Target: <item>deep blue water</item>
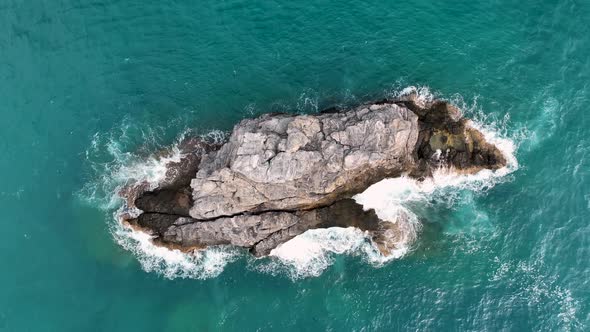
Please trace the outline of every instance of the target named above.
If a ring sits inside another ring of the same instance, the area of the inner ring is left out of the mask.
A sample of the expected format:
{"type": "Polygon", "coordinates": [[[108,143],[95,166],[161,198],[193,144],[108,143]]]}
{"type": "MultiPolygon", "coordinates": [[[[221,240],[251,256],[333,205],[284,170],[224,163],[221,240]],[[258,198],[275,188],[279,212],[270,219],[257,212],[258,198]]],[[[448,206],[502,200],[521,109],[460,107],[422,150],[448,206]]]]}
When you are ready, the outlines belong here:
{"type": "Polygon", "coordinates": [[[0,5],[0,205],[3,237],[0,243],[0,331],[124,331],[374,330],[581,331],[590,329],[590,116],[590,1],[482,1],[412,2],[246,1],[230,0],[206,3],[184,0],[165,1],[4,0],[0,5]],[[317,277],[295,278],[287,270],[261,271],[260,264],[238,253],[217,276],[203,279],[166,278],[161,265],[147,273],[139,255],[123,248],[116,242],[112,215],[117,204],[108,204],[123,167],[173,143],[187,128],[199,133],[230,129],[239,119],[270,111],[312,112],[336,104],[351,105],[393,93],[409,85],[427,87],[436,95],[456,101],[470,115],[515,143],[519,168],[488,190],[454,190],[452,200],[412,207],[425,225],[411,253],[377,268],[358,255],[332,255],[330,266],[317,277]]]}

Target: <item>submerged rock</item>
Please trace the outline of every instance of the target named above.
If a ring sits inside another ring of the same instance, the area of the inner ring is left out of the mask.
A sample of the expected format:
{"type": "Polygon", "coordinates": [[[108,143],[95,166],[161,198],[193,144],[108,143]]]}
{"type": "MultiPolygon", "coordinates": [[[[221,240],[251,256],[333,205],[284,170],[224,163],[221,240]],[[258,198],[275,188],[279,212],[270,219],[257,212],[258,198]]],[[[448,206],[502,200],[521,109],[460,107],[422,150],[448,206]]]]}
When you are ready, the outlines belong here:
{"type": "Polygon", "coordinates": [[[412,235],[406,228],[408,216],[401,213],[398,221],[381,221],[373,211],[365,211],[350,198],[382,179],[407,175],[419,179],[430,176],[437,167],[450,167],[462,172],[474,173],[484,168],[495,169],[505,166],[506,161],[501,152],[463,118],[458,108],[444,101],[424,101],[411,94],[395,100],[385,100],[348,110],[330,109],[319,114],[307,115],[269,114],[253,119],[247,119],[237,123],[225,145],[213,144],[193,137],[180,146],[181,154],[179,161],[169,162],[166,177],[155,189],[143,184],[128,187],[120,192],[129,207],[140,209],[143,214],[123,217],[128,223],[152,234],[156,244],[187,251],[214,245],[232,245],[248,248],[257,256],[269,254],[272,249],[309,229],[331,227],[356,227],[366,231],[382,253],[387,254],[396,249],[396,243],[412,235]]]}

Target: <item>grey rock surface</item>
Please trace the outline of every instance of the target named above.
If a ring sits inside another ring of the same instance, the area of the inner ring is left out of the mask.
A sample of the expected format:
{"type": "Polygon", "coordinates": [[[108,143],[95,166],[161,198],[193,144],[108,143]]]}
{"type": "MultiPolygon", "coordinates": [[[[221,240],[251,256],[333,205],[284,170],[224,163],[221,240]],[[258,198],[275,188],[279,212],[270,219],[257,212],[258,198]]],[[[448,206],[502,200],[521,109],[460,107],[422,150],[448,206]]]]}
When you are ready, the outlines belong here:
{"type": "Polygon", "coordinates": [[[433,169],[442,166],[450,166],[462,172],[474,173],[484,168],[496,169],[505,165],[506,161],[498,149],[487,142],[481,133],[470,126],[457,107],[440,100],[423,101],[410,94],[394,100],[385,100],[342,111],[331,110],[311,115],[267,114],[254,119],[246,119],[237,124],[225,144],[212,144],[194,137],[181,144],[182,158],[169,164],[166,179],[154,189],[143,183],[128,186],[120,191],[129,208],[141,209],[141,215],[122,214],[121,218],[130,225],[152,234],[155,243],[166,247],[188,251],[214,245],[232,245],[247,248],[257,256],[269,254],[272,249],[309,229],[332,227],[357,227],[366,232],[384,254],[394,251],[397,243],[410,235],[408,216],[401,214],[399,222],[380,221],[374,211],[365,211],[350,198],[380,180],[405,174],[420,179],[430,176],[433,169]]]}
{"type": "Polygon", "coordinates": [[[314,115],[289,115],[267,116],[243,121],[236,126],[228,142],[219,150],[206,155],[196,176],[191,182],[194,204],[190,211],[191,218],[208,219],[248,212],[307,209],[330,204],[345,195],[362,191],[372,179],[375,172],[386,175],[400,175],[414,162],[412,153],[417,141],[419,132],[417,115],[405,108],[394,104],[385,104],[359,108],[355,110],[341,113],[314,115]]]}

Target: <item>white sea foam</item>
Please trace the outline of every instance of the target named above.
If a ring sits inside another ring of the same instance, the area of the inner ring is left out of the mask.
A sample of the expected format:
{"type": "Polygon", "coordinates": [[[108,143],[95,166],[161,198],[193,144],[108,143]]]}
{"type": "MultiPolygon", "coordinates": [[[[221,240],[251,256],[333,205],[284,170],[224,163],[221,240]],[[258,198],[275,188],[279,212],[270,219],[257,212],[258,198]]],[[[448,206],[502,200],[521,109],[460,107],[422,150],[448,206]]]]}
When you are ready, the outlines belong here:
{"type": "Polygon", "coordinates": [[[365,242],[365,233],[356,228],[335,228],[309,230],[302,234],[272,250],[270,255],[275,258],[279,259],[282,264],[293,267],[289,271],[292,277],[296,278],[314,276],[318,276],[333,263],[334,254],[349,254],[357,251],[365,242]]]}
{"type": "Polygon", "coordinates": [[[306,89],[305,91],[301,93],[299,97],[296,105],[296,109],[300,111],[312,113],[318,111],[318,102],[319,98],[318,93],[310,89],[306,89]]]}
{"type": "Polygon", "coordinates": [[[425,86],[416,87],[414,86],[409,86],[396,93],[393,94],[394,98],[397,97],[401,97],[412,94],[416,95],[415,101],[417,105],[423,107],[427,104],[433,101],[435,97],[433,93],[431,92],[429,87],[425,86]]]}
{"type": "Polygon", "coordinates": [[[239,257],[239,250],[229,247],[213,247],[201,251],[197,251],[192,254],[187,254],[177,250],[172,250],[154,245],[149,234],[139,231],[130,229],[120,224],[115,226],[113,234],[116,240],[121,246],[135,254],[139,261],[143,269],[147,272],[156,272],[169,279],[178,278],[182,278],[205,279],[217,276],[221,273],[227,264],[235,260],[239,257]]]}
{"type": "MultiPolygon", "coordinates": [[[[480,190],[490,187],[519,167],[514,155],[516,147],[512,141],[499,136],[497,128],[471,123],[474,127],[481,131],[489,142],[495,144],[504,154],[508,162],[507,166],[496,171],[484,170],[472,175],[458,174],[451,169],[438,169],[433,177],[420,182],[408,177],[386,179],[370,187],[364,192],[353,198],[367,209],[373,208],[382,220],[398,223],[394,249],[386,257],[377,249],[370,239],[368,234],[356,228],[334,228],[310,230],[281,245],[273,250],[269,258],[257,259],[255,265],[258,270],[274,273],[284,271],[294,279],[319,275],[333,263],[336,255],[346,254],[359,256],[365,261],[375,266],[380,266],[393,259],[399,258],[410,252],[421,228],[420,220],[407,205],[412,202],[426,202],[433,196],[463,189],[480,190]]],[[[110,161],[92,164],[100,178],[85,189],[83,195],[86,199],[111,211],[121,206],[122,201],[116,193],[124,184],[146,182],[155,187],[165,177],[167,163],[178,160],[183,156],[175,143],[167,155],[143,158],[127,151],[127,128],[123,127],[119,136],[102,137],[95,135],[85,156],[90,160],[97,154],[110,156],[110,161]]],[[[117,221],[111,226],[113,235],[119,244],[136,255],[144,270],[157,272],[168,278],[193,278],[200,279],[213,277],[222,272],[225,266],[239,257],[240,250],[228,247],[214,247],[191,254],[156,246],[151,241],[151,237],[142,232],[129,229],[117,221]]],[[[435,98],[427,87],[409,87],[389,95],[395,97],[416,92],[419,101],[426,103],[435,98]]],[[[203,137],[218,143],[226,139],[226,133],[219,131],[211,131],[203,137]]],[[[313,99],[306,95],[300,98],[305,107],[317,107],[313,99]]],[[[144,141],[150,142],[156,139],[155,132],[142,133],[144,141]]],[[[185,136],[181,135],[178,142],[185,136]]]]}
{"type": "Polygon", "coordinates": [[[357,256],[366,262],[374,266],[380,266],[392,259],[401,257],[403,253],[392,252],[392,254],[386,257],[381,254],[371,241],[367,233],[357,228],[351,227],[346,228],[335,227],[323,229],[312,229],[280,245],[272,250],[269,257],[255,260],[251,263],[257,271],[272,274],[285,274],[293,280],[311,277],[317,277],[333,264],[338,255],[348,255],[357,256]]]}

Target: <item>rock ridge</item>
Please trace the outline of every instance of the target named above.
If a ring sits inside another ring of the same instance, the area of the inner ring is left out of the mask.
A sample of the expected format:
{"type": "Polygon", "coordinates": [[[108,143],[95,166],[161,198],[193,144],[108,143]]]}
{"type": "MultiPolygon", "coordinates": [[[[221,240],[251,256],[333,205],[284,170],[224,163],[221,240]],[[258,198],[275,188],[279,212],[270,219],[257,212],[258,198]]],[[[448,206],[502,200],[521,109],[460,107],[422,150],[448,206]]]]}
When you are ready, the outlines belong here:
{"type": "Polygon", "coordinates": [[[497,169],[506,165],[506,160],[498,148],[486,141],[484,136],[465,119],[458,108],[443,100],[423,101],[414,93],[394,99],[386,99],[345,110],[331,108],[317,114],[296,115],[290,114],[266,114],[254,119],[245,119],[236,125],[225,144],[210,143],[198,138],[189,138],[179,144],[181,161],[168,164],[166,177],[154,189],[143,183],[130,185],[119,191],[129,209],[140,209],[142,214],[122,214],[121,219],[129,225],[151,234],[156,244],[189,252],[216,245],[232,245],[249,249],[256,256],[268,255],[272,249],[309,229],[333,227],[356,227],[366,232],[382,253],[387,254],[395,249],[407,218],[402,212],[396,221],[381,221],[373,210],[365,211],[350,198],[383,179],[405,175],[418,179],[428,178],[438,167],[449,167],[459,172],[474,173],[482,169],[497,169]]]}

